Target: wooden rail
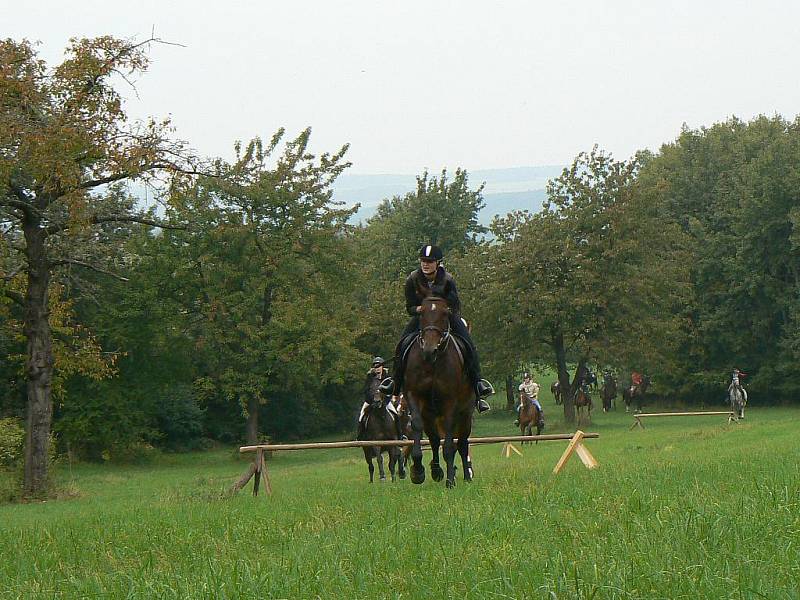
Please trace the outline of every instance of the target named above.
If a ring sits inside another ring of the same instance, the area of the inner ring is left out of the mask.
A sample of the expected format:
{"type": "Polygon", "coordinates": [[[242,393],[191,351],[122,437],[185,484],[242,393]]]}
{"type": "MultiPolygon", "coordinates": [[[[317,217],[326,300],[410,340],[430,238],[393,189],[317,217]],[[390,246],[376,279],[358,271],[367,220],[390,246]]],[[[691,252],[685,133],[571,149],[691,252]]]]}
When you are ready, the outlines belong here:
{"type": "MultiPolygon", "coordinates": [[[[235,492],[244,487],[254,477],[253,496],[257,495],[262,480],[267,494],[271,494],[272,488],[264,456],[266,452],[278,451],[369,447],[374,446],[411,446],[414,442],[410,440],[358,440],[349,441],[285,444],[266,444],[240,447],[240,453],[256,452],[255,459],[248,469],[231,489],[235,492]]],[[[584,439],[600,438],[598,433],[585,433],[579,430],[572,434],[548,434],[525,436],[497,436],[469,438],[469,445],[499,443],[504,442],[510,446],[511,442],[570,440],[570,443],[555,468],[553,473],[558,474],[572,454],[576,453],[586,467],[592,469],[598,466],[597,461],[582,443],[584,439]]],[[[420,441],[423,446],[430,446],[429,440],[425,439],[420,441]]]]}
{"type": "MultiPolygon", "coordinates": [[[[355,441],[321,442],[315,443],[281,444],[270,444],[247,446],[240,447],[240,453],[254,452],[259,450],[266,451],[274,451],[341,448],[353,448],[379,446],[387,447],[392,446],[413,446],[413,440],[386,440],[382,441],[368,440],[357,440],[355,441]]],[[[575,434],[546,434],[526,436],[507,436],[477,437],[469,439],[470,445],[510,442],[566,440],[571,440],[575,434]]],[[[582,438],[587,439],[600,437],[598,433],[584,433],[582,438]]],[[[424,446],[430,445],[429,440],[424,439],[420,442],[424,446]]]]}
{"type": "Polygon", "coordinates": [[[736,420],[735,412],[729,411],[697,411],[695,412],[676,412],[654,413],[644,413],[634,414],[634,422],[631,427],[631,430],[638,426],[643,429],[644,425],[641,421],[642,418],[651,417],[663,417],[686,416],[728,415],[728,423],[736,420]]]}

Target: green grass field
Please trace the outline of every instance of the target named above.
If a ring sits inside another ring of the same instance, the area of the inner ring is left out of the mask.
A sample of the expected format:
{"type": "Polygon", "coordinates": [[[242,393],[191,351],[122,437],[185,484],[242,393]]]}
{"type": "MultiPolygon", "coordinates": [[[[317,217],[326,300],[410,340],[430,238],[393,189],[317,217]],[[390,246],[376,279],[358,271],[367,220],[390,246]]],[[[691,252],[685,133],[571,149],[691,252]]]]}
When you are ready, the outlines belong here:
{"type": "MultiPolygon", "coordinates": [[[[724,417],[672,418],[648,422],[645,430],[629,431],[631,415],[595,411],[592,429],[602,437],[586,442],[601,466],[588,472],[575,457],[558,477],[550,474],[567,442],[549,442],[523,448],[524,457],[501,458],[499,444],[473,447],[476,481],[449,490],[428,478],[421,487],[407,481],[370,485],[360,449],[284,452],[268,462],[275,494],[253,498],[249,488],[233,498],[224,492],[247,467],[231,450],[161,457],[155,464],[140,466],[97,465],[59,466],[58,481],[78,492],[75,498],[33,504],[0,506],[0,598],[800,598],[800,435],[797,428],[798,409],[750,409],[745,421],[727,426],[724,417]]],[[[477,417],[474,435],[514,434],[509,412],[477,417]]],[[[548,432],[566,431],[556,423],[559,409],[547,404],[548,432]]]]}

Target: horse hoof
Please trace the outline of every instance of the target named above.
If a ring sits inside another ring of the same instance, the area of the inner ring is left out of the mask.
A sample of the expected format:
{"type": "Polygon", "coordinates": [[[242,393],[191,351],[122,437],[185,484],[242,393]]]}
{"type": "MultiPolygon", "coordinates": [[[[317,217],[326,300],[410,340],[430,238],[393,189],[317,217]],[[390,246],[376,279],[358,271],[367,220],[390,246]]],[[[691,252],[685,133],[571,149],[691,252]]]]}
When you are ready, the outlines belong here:
{"type": "Polygon", "coordinates": [[[444,477],[444,472],[442,468],[438,465],[431,465],[431,475],[434,481],[441,481],[444,477]]]}
{"type": "Polygon", "coordinates": [[[422,484],[425,479],[425,471],[423,466],[418,469],[412,467],[410,475],[411,482],[415,484],[422,484]]]}
{"type": "Polygon", "coordinates": [[[449,480],[449,478],[446,482],[446,487],[447,489],[451,489],[455,487],[455,480],[449,480]]]}
{"type": "Polygon", "coordinates": [[[406,478],[406,474],[404,471],[399,473],[398,474],[399,479],[403,480],[406,478]]]}
{"type": "Polygon", "coordinates": [[[387,481],[386,477],[381,477],[380,480],[381,483],[386,483],[387,481]]]}

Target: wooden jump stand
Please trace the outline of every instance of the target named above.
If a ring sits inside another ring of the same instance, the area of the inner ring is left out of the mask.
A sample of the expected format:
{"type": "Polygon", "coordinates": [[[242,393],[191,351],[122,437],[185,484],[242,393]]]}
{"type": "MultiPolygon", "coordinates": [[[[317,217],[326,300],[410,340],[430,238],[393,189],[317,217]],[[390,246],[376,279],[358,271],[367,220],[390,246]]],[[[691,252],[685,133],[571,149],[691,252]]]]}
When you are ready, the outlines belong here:
{"type": "Polygon", "coordinates": [[[641,421],[642,418],[653,417],[689,416],[722,415],[727,415],[729,424],[732,422],[739,422],[734,412],[730,411],[702,411],[700,412],[677,412],[655,413],[644,413],[634,414],[634,422],[630,428],[632,430],[637,427],[644,429],[644,425],[641,421]]]}
{"type": "MultiPolygon", "coordinates": [[[[386,440],[382,441],[358,440],[349,441],[290,444],[267,444],[240,447],[240,453],[255,452],[255,457],[248,469],[232,487],[232,492],[238,492],[254,477],[253,495],[257,497],[261,481],[268,496],[273,492],[264,457],[265,452],[297,450],[344,448],[359,448],[375,446],[413,446],[413,440],[386,440]]],[[[573,453],[577,453],[584,465],[590,469],[596,468],[599,464],[583,444],[583,440],[600,437],[598,433],[585,433],[579,430],[572,434],[548,434],[525,436],[499,436],[470,438],[470,445],[505,443],[503,451],[510,454],[512,450],[522,455],[510,442],[571,440],[569,444],[554,470],[554,474],[559,473],[573,453]]],[[[425,439],[420,441],[423,446],[430,446],[430,441],[425,439]]]]}

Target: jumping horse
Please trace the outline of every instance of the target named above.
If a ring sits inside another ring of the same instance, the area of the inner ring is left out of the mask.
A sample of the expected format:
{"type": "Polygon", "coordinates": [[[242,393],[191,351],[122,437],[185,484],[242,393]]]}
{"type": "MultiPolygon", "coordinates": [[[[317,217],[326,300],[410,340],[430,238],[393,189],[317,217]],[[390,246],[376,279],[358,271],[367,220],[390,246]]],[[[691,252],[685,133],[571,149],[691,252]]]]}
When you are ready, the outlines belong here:
{"type": "Polygon", "coordinates": [[[424,431],[430,442],[433,455],[430,465],[432,479],[439,482],[445,475],[439,463],[439,449],[443,442],[443,454],[446,465],[446,484],[449,489],[455,486],[455,455],[457,450],[461,458],[465,481],[472,481],[472,470],[469,454],[469,437],[471,432],[473,411],[475,407],[475,392],[465,366],[464,351],[450,331],[451,312],[444,299],[430,295],[422,301],[420,316],[420,331],[408,352],[405,374],[404,394],[410,410],[413,445],[411,451],[412,465],[410,471],[411,481],[416,484],[424,483],[425,469],[422,462],[421,438],[424,431]]]}
{"type": "MultiPolygon", "coordinates": [[[[380,441],[397,439],[397,429],[394,422],[395,417],[387,409],[389,399],[377,389],[373,393],[372,400],[365,410],[365,422],[362,439],[380,441]]],[[[363,448],[366,463],[367,461],[371,484],[373,482],[374,472],[373,459],[377,459],[380,481],[385,482],[386,478],[384,467],[383,452],[387,453],[389,457],[389,469],[392,482],[395,482],[395,466],[398,465],[398,472],[400,479],[405,479],[405,470],[404,465],[400,458],[400,448],[396,446],[372,446],[363,448]]]]}

